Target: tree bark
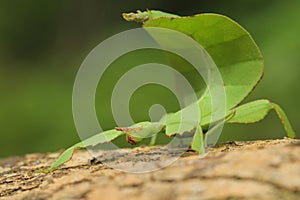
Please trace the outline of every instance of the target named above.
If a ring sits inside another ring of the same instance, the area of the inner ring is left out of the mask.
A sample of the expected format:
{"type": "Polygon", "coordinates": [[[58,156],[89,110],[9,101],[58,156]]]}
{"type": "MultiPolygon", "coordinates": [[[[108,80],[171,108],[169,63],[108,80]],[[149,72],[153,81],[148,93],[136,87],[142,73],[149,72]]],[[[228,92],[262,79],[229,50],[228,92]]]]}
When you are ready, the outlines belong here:
{"type": "MultiPolygon", "coordinates": [[[[109,199],[149,199],[153,200],[164,199],[288,199],[300,199],[300,140],[284,138],[286,139],[246,142],[231,142],[212,148],[207,154],[201,158],[194,153],[188,152],[171,165],[162,169],[153,172],[137,174],[127,173],[112,169],[100,162],[89,162],[93,157],[86,151],[79,151],[74,154],[73,159],[55,171],[48,173],[35,173],[35,170],[49,166],[60,153],[44,154],[30,154],[23,157],[14,157],[0,160],[0,199],[18,199],[22,200],[37,199],[41,200],[52,199],[77,199],[86,200],[109,199]]],[[[149,152],[155,147],[142,147],[130,151],[149,152]]]]}

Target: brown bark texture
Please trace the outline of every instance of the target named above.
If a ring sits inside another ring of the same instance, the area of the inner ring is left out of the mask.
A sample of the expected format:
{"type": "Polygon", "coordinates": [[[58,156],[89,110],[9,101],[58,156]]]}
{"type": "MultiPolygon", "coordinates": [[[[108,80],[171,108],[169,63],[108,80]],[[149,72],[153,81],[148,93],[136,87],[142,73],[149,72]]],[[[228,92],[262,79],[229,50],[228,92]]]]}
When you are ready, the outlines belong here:
{"type": "MultiPolygon", "coordinates": [[[[55,171],[48,173],[35,173],[35,170],[44,168],[50,165],[60,153],[42,154],[30,154],[23,157],[13,157],[0,160],[0,199],[35,200],[61,199],[66,200],[73,199],[77,200],[118,199],[136,199],[141,200],[148,199],[152,200],[169,199],[179,200],[186,199],[300,199],[300,140],[283,138],[285,139],[244,142],[230,142],[210,149],[207,155],[201,158],[193,152],[187,152],[175,162],[169,166],[153,172],[136,174],[119,171],[111,168],[100,162],[91,162],[92,156],[86,151],[77,151],[71,160],[55,171]]],[[[129,151],[150,152],[156,147],[140,147],[129,151]]]]}

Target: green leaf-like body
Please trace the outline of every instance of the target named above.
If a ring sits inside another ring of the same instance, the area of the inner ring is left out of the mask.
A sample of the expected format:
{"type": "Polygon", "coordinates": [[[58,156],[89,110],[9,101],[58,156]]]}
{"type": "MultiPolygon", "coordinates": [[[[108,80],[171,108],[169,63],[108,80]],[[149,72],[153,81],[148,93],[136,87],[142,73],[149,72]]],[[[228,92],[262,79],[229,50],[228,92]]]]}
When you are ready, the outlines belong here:
{"type": "Polygon", "coordinates": [[[263,119],[271,109],[274,109],[278,115],[289,137],[294,138],[296,135],[287,117],[282,109],[276,104],[272,103],[267,100],[260,100],[248,103],[237,107],[252,91],[263,75],[263,58],[257,46],[249,33],[238,24],[229,18],[225,16],[217,14],[202,14],[184,17],[180,17],[176,15],[153,10],[149,10],[144,12],[139,11],[136,13],[123,14],[124,19],[131,21],[142,22],[145,27],[155,27],[166,28],[181,32],[189,36],[199,43],[207,51],[214,61],[221,73],[226,94],[226,116],[215,121],[211,122],[211,116],[213,111],[211,107],[211,97],[202,83],[194,80],[193,74],[184,63],[179,63],[179,67],[193,86],[197,94],[204,94],[198,102],[201,112],[201,122],[187,117],[181,117],[184,109],[174,113],[167,114],[159,123],[143,122],[134,125],[128,128],[119,128],[119,130],[111,130],[101,133],[74,145],[63,152],[50,168],[43,171],[52,171],[69,160],[72,156],[75,149],[79,148],[83,148],[111,141],[121,135],[126,134],[138,141],[151,136],[155,135],[165,128],[166,135],[182,134],[186,131],[190,132],[195,129],[195,134],[191,146],[191,148],[201,153],[204,152],[204,146],[202,129],[208,127],[209,123],[219,122],[206,132],[205,140],[216,130],[222,126],[223,119],[228,123],[253,123],[263,119]]]}
{"type": "MultiPolygon", "coordinates": [[[[233,108],[249,95],[261,78],[263,74],[263,58],[257,46],[249,33],[238,24],[229,18],[225,16],[217,14],[202,14],[185,17],[174,17],[166,15],[162,17],[161,12],[159,17],[152,18],[144,22],[144,27],[156,27],[172,29],[183,33],[191,37],[205,48],[216,64],[223,78],[226,95],[227,109],[233,108]]],[[[206,106],[211,103],[209,97],[200,101],[201,111],[203,115],[207,115],[211,114],[210,106],[206,106]]],[[[206,88],[202,88],[203,91],[206,88]]]]}

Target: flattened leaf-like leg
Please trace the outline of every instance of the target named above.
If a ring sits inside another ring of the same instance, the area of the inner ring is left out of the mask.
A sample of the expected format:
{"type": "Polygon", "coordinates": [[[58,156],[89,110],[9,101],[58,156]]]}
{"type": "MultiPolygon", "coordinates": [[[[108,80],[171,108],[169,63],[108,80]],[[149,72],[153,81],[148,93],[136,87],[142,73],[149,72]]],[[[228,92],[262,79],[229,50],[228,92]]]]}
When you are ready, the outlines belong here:
{"type": "Polygon", "coordinates": [[[227,121],[227,123],[254,123],[259,121],[265,118],[269,111],[273,109],[275,110],[282,123],[287,134],[289,138],[295,138],[296,136],[295,132],[292,127],[286,115],[282,109],[277,104],[273,103],[268,100],[258,100],[239,106],[234,109],[235,113],[235,114],[232,118],[227,121]]]}
{"type": "Polygon", "coordinates": [[[204,143],[203,142],[203,134],[201,126],[199,125],[197,128],[195,133],[193,139],[191,146],[192,149],[200,153],[201,154],[205,153],[204,143]]]}
{"type": "Polygon", "coordinates": [[[95,135],[85,140],[70,147],[62,153],[50,167],[44,170],[39,170],[35,172],[49,172],[53,171],[58,168],[58,167],[71,159],[75,150],[81,148],[85,148],[89,146],[95,146],[95,145],[103,143],[112,141],[113,140],[121,135],[125,134],[125,133],[120,131],[114,130],[110,130],[95,135]]]}
{"type": "Polygon", "coordinates": [[[152,136],[151,139],[150,143],[148,144],[151,146],[155,145],[157,137],[157,134],[156,134],[152,136]]]}

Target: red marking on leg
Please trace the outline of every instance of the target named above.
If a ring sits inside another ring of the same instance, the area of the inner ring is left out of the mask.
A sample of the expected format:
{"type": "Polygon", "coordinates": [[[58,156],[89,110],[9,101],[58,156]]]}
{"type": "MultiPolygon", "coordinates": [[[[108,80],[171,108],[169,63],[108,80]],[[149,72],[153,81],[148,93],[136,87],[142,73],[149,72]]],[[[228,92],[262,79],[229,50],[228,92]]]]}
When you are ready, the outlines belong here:
{"type": "Polygon", "coordinates": [[[132,136],[128,135],[127,134],[127,139],[128,143],[132,145],[136,145],[137,143],[132,136]]]}
{"type": "Polygon", "coordinates": [[[115,130],[125,132],[131,132],[139,130],[142,130],[144,128],[141,126],[139,127],[134,128],[124,127],[115,127],[115,130]]]}

